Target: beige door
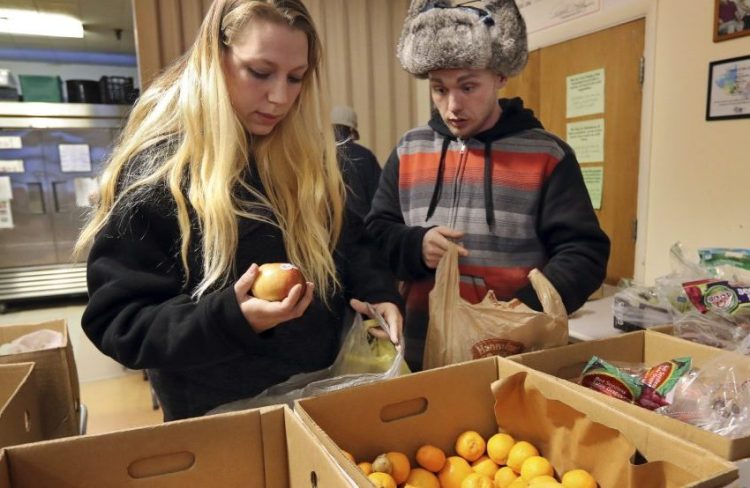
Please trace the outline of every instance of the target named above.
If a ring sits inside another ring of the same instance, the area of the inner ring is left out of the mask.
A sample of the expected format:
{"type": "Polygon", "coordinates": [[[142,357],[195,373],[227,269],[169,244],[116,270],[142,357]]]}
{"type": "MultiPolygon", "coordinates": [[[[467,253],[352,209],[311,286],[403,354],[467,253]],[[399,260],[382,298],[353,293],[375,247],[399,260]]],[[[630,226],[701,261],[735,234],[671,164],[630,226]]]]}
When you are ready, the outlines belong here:
{"type": "Polygon", "coordinates": [[[520,77],[511,80],[501,93],[504,97],[521,96],[534,111],[547,129],[564,139],[566,135],[567,123],[604,118],[604,163],[586,164],[581,166],[603,166],[604,173],[601,209],[596,212],[602,226],[612,241],[612,250],[607,272],[607,282],[615,283],[621,278],[632,278],[634,271],[639,158],[641,106],[641,61],[644,49],[644,31],[645,21],[641,19],[532,52],[529,59],[529,64],[520,77]],[[605,70],[605,106],[604,113],[570,119],[566,119],[566,80],[569,76],[602,68],[605,70]]]}

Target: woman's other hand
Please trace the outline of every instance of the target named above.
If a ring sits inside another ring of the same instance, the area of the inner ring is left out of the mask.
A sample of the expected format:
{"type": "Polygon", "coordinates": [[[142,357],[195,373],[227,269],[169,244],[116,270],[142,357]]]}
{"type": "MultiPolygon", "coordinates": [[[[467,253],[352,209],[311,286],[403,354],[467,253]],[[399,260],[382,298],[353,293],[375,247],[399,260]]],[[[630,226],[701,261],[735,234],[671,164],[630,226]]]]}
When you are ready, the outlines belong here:
{"type": "MultiPolygon", "coordinates": [[[[394,344],[399,345],[399,339],[402,335],[403,330],[403,318],[398,307],[394,303],[388,302],[371,304],[383,317],[385,321],[388,325],[390,330],[390,335],[387,335],[380,327],[374,327],[369,330],[369,333],[378,338],[390,340],[394,344]]],[[[350,304],[355,311],[364,315],[371,317],[366,303],[356,299],[351,299],[350,304]]]]}
{"type": "Polygon", "coordinates": [[[298,284],[292,287],[288,295],[282,301],[272,302],[256,298],[250,295],[250,291],[259,273],[259,266],[254,263],[248,269],[237,281],[234,285],[235,294],[242,313],[250,326],[256,333],[260,333],[287,321],[300,317],[311,303],[313,296],[314,287],[313,283],[307,282],[304,288],[298,284]]]}

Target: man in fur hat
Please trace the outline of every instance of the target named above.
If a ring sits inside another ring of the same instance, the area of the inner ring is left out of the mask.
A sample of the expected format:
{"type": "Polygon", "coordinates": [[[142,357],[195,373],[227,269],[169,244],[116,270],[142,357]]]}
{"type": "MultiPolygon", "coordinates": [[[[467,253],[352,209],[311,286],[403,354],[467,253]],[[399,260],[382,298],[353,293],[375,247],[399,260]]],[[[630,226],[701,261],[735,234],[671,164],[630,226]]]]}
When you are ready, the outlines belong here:
{"type": "Polygon", "coordinates": [[[492,289],[499,300],[518,299],[530,307],[541,311],[541,305],[527,277],[530,270],[538,267],[559,292],[569,314],[578,309],[601,284],[605,276],[611,243],[599,226],[574,153],[566,143],[546,131],[520,98],[497,100],[497,91],[524,68],[528,54],[525,22],[513,0],[490,0],[452,4],[450,0],[412,0],[398,46],[398,56],[404,69],[415,76],[429,79],[432,99],[437,110],[428,125],[408,131],[391,154],[385,166],[366,224],[398,278],[405,281],[403,289],[407,305],[404,329],[409,367],[420,370],[428,317],[428,294],[434,284],[434,271],[450,240],[459,243],[460,290],[463,298],[477,304],[492,289]]]}

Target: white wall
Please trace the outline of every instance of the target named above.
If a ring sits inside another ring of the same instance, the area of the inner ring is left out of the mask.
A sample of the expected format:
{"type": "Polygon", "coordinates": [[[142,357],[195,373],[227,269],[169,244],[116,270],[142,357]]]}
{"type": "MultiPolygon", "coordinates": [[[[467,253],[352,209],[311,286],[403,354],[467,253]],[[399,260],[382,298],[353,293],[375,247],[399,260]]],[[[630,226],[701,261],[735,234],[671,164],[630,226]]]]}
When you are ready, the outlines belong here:
{"type": "Polygon", "coordinates": [[[649,196],[647,217],[648,237],[645,248],[645,278],[647,282],[670,271],[668,255],[669,247],[678,239],[687,247],[714,246],[750,247],[750,154],[748,142],[750,135],[750,119],[705,122],[705,115],[709,62],[750,54],[750,36],[714,43],[712,37],[713,1],[660,0],[658,4],[655,52],[653,123],[650,152],[649,196]]]}
{"type": "Polygon", "coordinates": [[[65,97],[65,81],[71,79],[88,79],[97,81],[103,76],[118,76],[133,77],[135,87],[139,85],[137,67],[108,66],[106,65],[72,64],[30,62],[2,59],[0,59],[0,69],[9,69],[16,78],[16,82],[18,82],[18,75],[35,75],[60,76],[63,82],[63,94],[65,97]]]}
{"type": "Polygon", "coordinates": [[[639,239],[636,248],[635,278],[650,285],[655,278],[670,272],[669,248],[679,240],[689,249],[709,246],[750,247],[750,153],[747,142],[750,137],[750,119],[706,122],[705,114],[709,62],[750,54],[750,36],[714,43],[712,37],[713,2],[706,0],[603,0],[601,12],[529,35],[530,49],[544,47],[638,18],[646,17],[646,75],[643,94],[638,213],[639,239]]]}

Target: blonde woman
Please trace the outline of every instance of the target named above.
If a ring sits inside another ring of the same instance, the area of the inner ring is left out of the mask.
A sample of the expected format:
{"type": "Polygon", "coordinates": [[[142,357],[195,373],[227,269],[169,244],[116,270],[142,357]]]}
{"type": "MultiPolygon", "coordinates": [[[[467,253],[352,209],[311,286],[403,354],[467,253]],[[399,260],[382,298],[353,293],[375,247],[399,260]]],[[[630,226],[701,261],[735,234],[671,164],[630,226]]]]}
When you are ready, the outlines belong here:
{"type": "Polygon", "coordinates": [[[397,294],[389,274],[372,265],[371,252],[361,238],[362,223],[347,210],[326,103],[319,84],[320,41],[309,14],[300,0],[220,0],[213,2],[191,50],[150,85],[135,107],[102,177],[98,207],[79,238],[78,252],[90,249],[88,260],[89,303],[81,321],[86,334],[102,351],[131,369],[148,369],[167,420],[197,416],[227,402],[250,397],[296,373],[325,368],[335,359],[347,299],[356,311],[366,313],[365,301],[372,303],[396,332],[402,327],[397,294]],[[281,302],[267,302],[250,294],[261,263],[291,262],[299,266],[309,283],[295,286],[281,302]]]}

